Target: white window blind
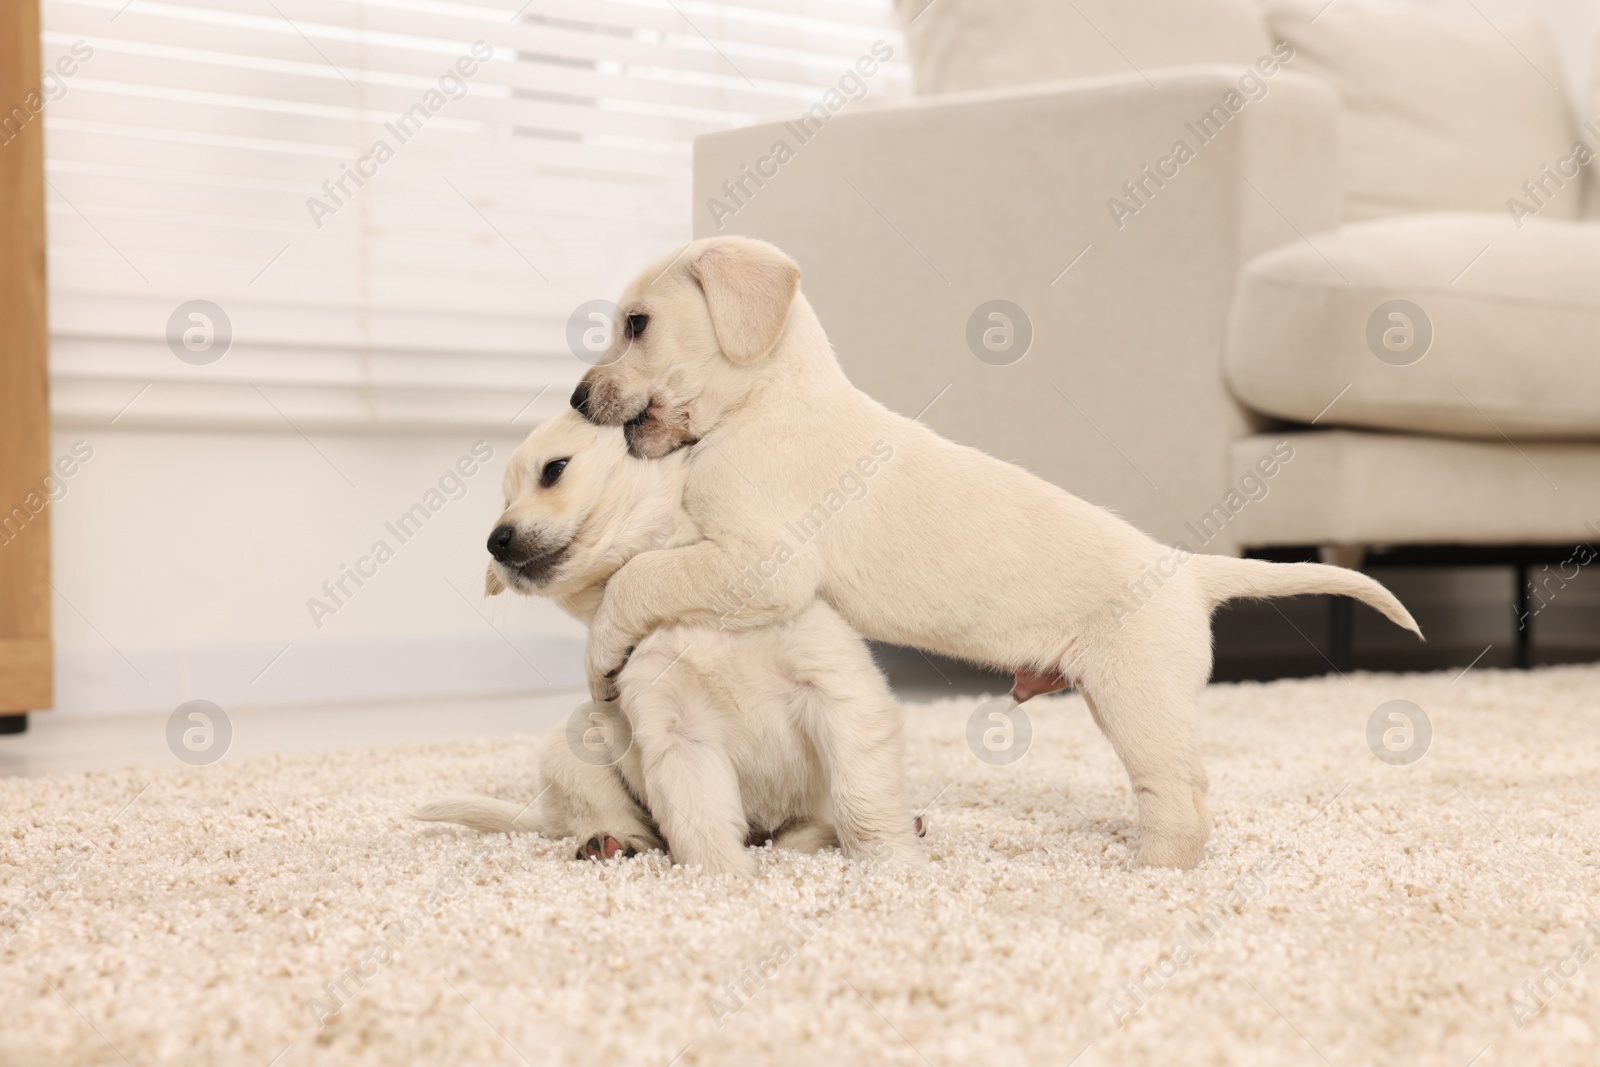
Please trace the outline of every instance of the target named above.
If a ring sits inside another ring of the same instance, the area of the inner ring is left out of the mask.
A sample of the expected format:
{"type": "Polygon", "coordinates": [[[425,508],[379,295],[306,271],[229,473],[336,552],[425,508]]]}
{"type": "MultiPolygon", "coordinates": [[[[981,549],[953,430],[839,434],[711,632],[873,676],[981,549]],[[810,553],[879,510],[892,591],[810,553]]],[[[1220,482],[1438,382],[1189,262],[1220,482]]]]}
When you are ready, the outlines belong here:
{"type": "Polygon", "coordinates": [[[689,238],[691,141],[696,134],[808,109],[879,39],[891,43],[896,56],[870,79],[869,96],[905,95],[910,83],[889,0],[461,0],[45,0],[46,139],[54,409],[61,420],[147,424],[387,426],[530,423],[559,408],[584,367],[566,348],[566,318],[582,302],[612,297],[648,259],[689,238]],[[169,318],[188,301],[210,301],[231,325],[231,343],[214,363],[224,323],[180,315],[176,324],[199,352],[186,362],[169,349],[169,318]]]}

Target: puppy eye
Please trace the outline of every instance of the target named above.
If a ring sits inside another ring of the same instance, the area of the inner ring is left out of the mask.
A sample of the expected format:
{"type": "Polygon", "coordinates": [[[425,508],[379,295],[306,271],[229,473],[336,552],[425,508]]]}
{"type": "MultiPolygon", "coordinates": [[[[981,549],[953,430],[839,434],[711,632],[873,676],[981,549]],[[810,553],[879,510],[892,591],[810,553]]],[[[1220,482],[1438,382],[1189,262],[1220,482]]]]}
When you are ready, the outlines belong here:
{"type": "Polygon", "coordinates": [[[637,339],[644,331],[649,321],[648,314],[635,313],[627,316],[624,328],[624,336],[630,340],[637,339]]]}
{"type": "Polygon", "coordinates": [[[553,486],[558,480],[569,462],[569,458],[553,460],[546,464],[541,473],[540,480],[540,486],[546,488],[553,486]]]}

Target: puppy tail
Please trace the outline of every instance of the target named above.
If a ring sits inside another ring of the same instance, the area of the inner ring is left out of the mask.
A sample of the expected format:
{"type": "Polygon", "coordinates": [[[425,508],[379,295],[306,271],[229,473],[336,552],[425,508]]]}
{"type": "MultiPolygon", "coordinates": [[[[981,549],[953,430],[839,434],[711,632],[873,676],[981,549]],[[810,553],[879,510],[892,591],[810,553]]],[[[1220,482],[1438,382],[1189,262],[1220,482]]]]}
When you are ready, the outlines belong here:
{"type": "Polygon", "coordinates": [[[1401,602],[1381,584],[1365,574],[1341,567],[1314,563],[1280,563],[1215,555],[1196,555],[1188,562],[1195,570],[1202,592],[1208,596],[1213,606],[1233,598],[1265,598],[1307,594],[1334,594],[1352,597],[1374,608],[1397,625],[1422,637],[1419,626],[1401,602]]]}
{"type": "Polygon", "coordinates": [[[456,823],[484,832],[542,832],[542,818],[536,803],[520,804],[484,796],[456,796],[424,804],[412,812],[411,816],[419,820],[456,823]]]}

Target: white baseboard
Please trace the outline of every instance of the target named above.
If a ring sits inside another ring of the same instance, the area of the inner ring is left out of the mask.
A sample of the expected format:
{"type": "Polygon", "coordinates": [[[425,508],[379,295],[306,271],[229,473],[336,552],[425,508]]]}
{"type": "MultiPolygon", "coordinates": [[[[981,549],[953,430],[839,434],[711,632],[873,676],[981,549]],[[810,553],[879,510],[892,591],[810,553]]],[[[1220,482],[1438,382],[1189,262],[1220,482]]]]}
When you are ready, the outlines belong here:
{"type": "Polygon", "coordinates": [[[584,686],[581,639],[511,635],[506,639],[493,635],[480,638],[319,639],[290,643],[240,643],[175,647],[123,648],[126,656],[110,648],[57,650],[55,712],[71,715],[167,711],[190,699],[208,699],[223,708],[357,702],[512,693],[584,686]]]}

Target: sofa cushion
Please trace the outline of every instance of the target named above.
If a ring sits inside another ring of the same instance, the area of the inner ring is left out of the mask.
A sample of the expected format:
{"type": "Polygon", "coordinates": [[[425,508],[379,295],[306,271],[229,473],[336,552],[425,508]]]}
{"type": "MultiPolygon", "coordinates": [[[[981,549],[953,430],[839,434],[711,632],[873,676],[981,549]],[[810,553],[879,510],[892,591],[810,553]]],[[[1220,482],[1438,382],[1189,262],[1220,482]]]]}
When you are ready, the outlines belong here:
{"type": "Polygon", "coordinates": [[[1116,74],[1178,66],[1219,63],[1249,65],[1272,52],[1260,11],[1251,0],[1019,0],[898,0],[919,94],[932,94],[1116,74]]]}
{"type": "Polygon", "coordinates": [[[1510,211],[1512,200],[1521,200],[1527,212],[1550,218],[1576,218],[1581,210],[1582,183],[1574,156],[1578,128],[1565,94],[1558,50],[1547,29],[1529,20],[1512,20],[1496,26],[1460,24],[1429,16],[1347,2],[1289,0],[1268,5],[1266,18],[1273,36],[1294,46],[1293,69],[1329,81],[1342,96],[1341,149],[1347,220],[1359,220],[1406,212],[1441,211],[1510,211]]]}
{"type": "Polygon", "coordinates": [[[1308,431],[1241,437],[1230,448],[1231,484],[1258,486],[1259,492],[1237,511],[1226,527],[1242,547],[1326,544],[1555,544],[1596,543],[1591,524],[1600,520],[1600,444],[1567,442],[1513,444],[1348,430],[1308,431]]]}
{"type": "Polygon", "coordinates": [[[1244,266],[1231,310],[1226,341],[1226,374],[1235,396],[1257,411],[1289,420],[1491,439],[1539,437],[1600,440],[1600,223],[1525,220],[1520,228],[1503,213],[1415,215],[1348,225],[1259,255],[1244,266]]]}

